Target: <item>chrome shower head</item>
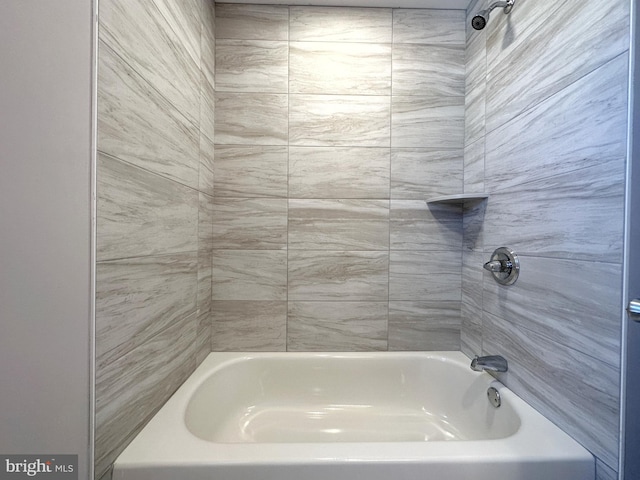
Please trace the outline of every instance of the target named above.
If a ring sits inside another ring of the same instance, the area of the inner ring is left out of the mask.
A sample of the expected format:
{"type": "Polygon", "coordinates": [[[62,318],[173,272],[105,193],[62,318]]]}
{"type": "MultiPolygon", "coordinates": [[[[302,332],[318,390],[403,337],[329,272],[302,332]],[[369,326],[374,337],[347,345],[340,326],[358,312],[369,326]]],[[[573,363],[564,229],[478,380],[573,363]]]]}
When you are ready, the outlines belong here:
{"type": "Polygon", "coordinates": [[[508,0],[504,1],[497,1],[491,4],[487,9],[479,11],[473,18],[471,22],[472,27],[476,30],[480,30],[484,29],[489,19],[490,14],[493,9],[498,8],[503,8],[504,14],[509,14],[514,6],[515,0],[508,0]]]}

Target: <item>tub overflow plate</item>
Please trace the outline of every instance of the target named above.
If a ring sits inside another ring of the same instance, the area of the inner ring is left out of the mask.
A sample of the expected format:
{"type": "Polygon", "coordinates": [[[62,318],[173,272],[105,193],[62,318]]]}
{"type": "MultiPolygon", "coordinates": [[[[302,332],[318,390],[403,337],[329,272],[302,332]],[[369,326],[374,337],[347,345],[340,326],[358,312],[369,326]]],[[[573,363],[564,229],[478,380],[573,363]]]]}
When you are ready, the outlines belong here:
{"type": "Polygon", "coordinates": [[[500,407],[501,405],[501,397],[499,391],[495,388],[493,387],[489,387],[487,391],[487,396],[490,403],[496,408],[500,407]]]}

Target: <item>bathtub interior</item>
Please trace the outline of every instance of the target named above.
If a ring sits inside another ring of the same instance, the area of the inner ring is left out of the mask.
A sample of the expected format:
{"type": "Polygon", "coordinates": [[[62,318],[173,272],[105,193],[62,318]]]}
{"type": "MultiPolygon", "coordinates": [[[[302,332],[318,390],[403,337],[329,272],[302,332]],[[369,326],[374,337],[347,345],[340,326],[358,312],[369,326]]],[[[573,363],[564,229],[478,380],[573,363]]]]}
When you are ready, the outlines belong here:
{"type": "Polygon", "coordinates": [[[496,409],[488,402],[486,392],[494,380],[488,375],[478,375],[462,365],[438,355],[408,355],[384,357],[364,354],[346,355],[290,355],[286,357],[243,357],[214,370],[199,383],[187,406],[184,420],[189,431],[198,438],[211,442],[237,443],[415,442],[485,440],[505,438],[515,434],[520,426],[520,417],[509,402],[496,409]]]}

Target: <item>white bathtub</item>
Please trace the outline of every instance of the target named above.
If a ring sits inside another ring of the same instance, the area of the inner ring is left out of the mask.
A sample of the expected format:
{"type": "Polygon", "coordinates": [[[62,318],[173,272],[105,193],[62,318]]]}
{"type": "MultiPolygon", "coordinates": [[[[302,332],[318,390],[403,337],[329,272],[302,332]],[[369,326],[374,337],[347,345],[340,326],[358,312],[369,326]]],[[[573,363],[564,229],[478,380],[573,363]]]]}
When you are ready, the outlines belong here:
{"type": "Polygon", "coordinates": [[[594,480],[594,459],[586,450],[488,374],[470,371],[468,358],[460,352],[382,353],[255,353],[212,353],[116,460],[113,476],[114,480],[359,480],[594,480]],[[501,393],[502,405],[496,408],[489,402],[486,391],[491,385],[501,393]]]}

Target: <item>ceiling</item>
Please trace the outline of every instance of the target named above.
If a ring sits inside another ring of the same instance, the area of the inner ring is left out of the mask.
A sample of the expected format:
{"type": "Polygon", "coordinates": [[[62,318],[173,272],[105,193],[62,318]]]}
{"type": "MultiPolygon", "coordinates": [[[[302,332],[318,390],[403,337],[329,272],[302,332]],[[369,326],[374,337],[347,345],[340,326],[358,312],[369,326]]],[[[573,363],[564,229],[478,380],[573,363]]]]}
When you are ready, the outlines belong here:
{"type": "Polygon", "coordinates": [[[221,0],[220,3],[242,3],[265,4],[302,5],[334,6],[353,7],[375,7],[398,8],[421,8],[444,9],[466,9],[472,0],[249,0],[221,0]]]}

